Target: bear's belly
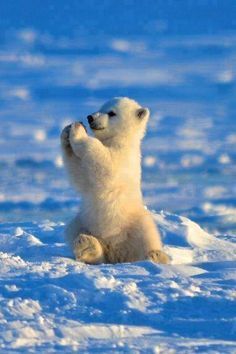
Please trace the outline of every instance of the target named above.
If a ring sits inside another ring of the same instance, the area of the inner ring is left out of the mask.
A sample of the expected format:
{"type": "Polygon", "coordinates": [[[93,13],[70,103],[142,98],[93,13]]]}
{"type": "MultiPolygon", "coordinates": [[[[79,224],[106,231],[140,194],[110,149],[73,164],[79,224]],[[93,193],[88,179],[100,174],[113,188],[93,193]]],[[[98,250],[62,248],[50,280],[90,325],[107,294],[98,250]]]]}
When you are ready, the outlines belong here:
{"type": "Polygon", "coordinates": [[[94,195],[91,199],[87,198],[83,202],[81,209],[80,216],[81,222],[84,228],[90,233],[95,236],[104,238],[115,235],[119,234],[122,230],[128,226],[131,220],[133,215],[137,215],[138,211],[142,208],[142,204],[139,198],[134,199],[132,196],[124,195],[117,195],[116,198],[107,198],[103,199],[102,197],[94,199],[94,195]]]}

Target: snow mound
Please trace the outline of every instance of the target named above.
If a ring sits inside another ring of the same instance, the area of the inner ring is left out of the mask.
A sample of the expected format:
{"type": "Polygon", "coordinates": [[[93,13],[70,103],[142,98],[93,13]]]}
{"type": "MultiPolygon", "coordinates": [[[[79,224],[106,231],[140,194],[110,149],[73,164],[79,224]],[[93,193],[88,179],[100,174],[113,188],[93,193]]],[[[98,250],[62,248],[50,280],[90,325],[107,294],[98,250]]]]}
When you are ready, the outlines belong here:
{"type": "Polygon", "coordinates": [[[148,261],[126,264],[91,266],[74,261],[70,252],[63,239],[64,225],[47,221],[39,223],[3,223],[0,228],[0,272],[1,282],[0,301],[1,305],[0,320],[1,331],[0,338],[0,346],[6,353],[14,349],[21,352],[28,350],[55,352],[87,351],[139,351],[140,347],[145,352],[168,352],[176,349],[190,354],[196,347],[206,352],[209,345],[218,351],[231,352],[234,345],[233,340],[235,336],[235,320],[233,315],[235,292],[230,285],[235,278],[236,254],[236,247],[232,240],[214,236],[209,234],[187,218],[163,212],[154,215],[160,229],[165,245],[166,252],[172,257],[172,264],[167,266],[155,264],[148,261]]]}
{"type": "Polygon", "coordinates": [[[154,216],[162,235],[167,253],[172,257],[172,264],[192,263],[205,262],[222,261],[236,259],[236,245],[224,240],[222,240],[206,232],[197,224],[189,219],[188,218],[167,213],[154,214],[154,216]]]}

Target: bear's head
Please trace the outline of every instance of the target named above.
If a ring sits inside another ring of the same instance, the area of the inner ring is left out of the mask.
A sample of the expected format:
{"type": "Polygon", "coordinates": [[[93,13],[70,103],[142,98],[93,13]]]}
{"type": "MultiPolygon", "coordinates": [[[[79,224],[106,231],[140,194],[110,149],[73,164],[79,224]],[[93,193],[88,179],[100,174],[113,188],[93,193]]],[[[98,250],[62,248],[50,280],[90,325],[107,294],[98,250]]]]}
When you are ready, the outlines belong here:
{"type": "Polygon", "coordinates": [[[115,97],[107,102],[101,107],[99,111],[92,114],[87,117],[90,127],[94,133],[95,137],[102,141],[109,140],[115,138],[121,139],[123,138],[127,140],[132,137],[132,139],[138,138],[136,139],[140,140],[144,136],[148,119],[150,114],[148,109],[141,106],[135,101],[126,97],[115,97]]]}

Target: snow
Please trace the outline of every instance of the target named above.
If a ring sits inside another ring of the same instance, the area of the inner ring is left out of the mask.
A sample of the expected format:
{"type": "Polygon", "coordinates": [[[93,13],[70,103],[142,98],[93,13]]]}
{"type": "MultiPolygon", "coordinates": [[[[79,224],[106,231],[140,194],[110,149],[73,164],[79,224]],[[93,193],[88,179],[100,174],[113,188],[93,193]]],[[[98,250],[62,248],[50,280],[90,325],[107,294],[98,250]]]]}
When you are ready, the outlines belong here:
{"type": "Polygon", "coordinates": [[[23,351],[33,347],[38,351],[45,350],[94,350],[103,347],[104,351],[121,347],[125,350],[137,350],[142,346],[142,351],[155,350],[190,350],[217,346],[217,350],[229,351],[234,347],[235,325],[234,309],[236,292],[230,285],[235,280],[236,246],[231,239],[225,240],[208,234],[195,223],[184,217],[162,212],[155,215],[165,244],[166,251],[171,257],[171,266],[158,265],[147,261],[130,264],[91,266],[74,261],[70,251],[63,238],[64,224],[47,221],[41,224],[35,222],[19,223],[6,223],[1,226],[0,243],[1,250],[0,259],[1,294],[0,299],[1,306],[0,321],[1,326],[0,345],[7,352],[12,349],[23,351]]]}
{"type": "Polygon", "coordinates": [[[5,2],[0,5],[1,20],[0,51],[0,301],[0,353],[42,353],[100,352],[105,353],[236,353],[236,275],[236,226],[236,196],[235,177],[236,169],[235,80],[236,32],[234,2],[148,1],[149,7],[143,1],[101,1],[99,10],[92,1],[52,2],[45,0],[44,6],[26,0],[24,8],[19,3],[5,2]],[[159,265],[146,261],[130,264],[91,266],[75,262],[63,236],[66,223],[74,216],[80,206],[80,198],[70,187],[63,167],[59,139],[61,129],[72,121],[81,120],[86,124],[86,116],[97,109],[103,102],[114,96],[130,96],[151,109],[151,118],[143,144],[143,194],[146,205],[152,211],[171,261],[170,265],[159,265]]]}

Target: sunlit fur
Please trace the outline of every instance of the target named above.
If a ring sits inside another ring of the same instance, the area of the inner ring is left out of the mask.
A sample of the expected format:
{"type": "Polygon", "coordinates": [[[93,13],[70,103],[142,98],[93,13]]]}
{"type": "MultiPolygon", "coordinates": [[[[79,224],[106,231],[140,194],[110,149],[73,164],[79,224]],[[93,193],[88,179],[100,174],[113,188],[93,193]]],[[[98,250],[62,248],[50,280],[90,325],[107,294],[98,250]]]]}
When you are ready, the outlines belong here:
{"type": "Polygon", "coordinates": [[[94,137],[88,136],[82,124],[75,123],[70,127],[66,127],[62,133],[61,137],[64,162],[73,185],[79,190],[82,200],[80,210],[78,214],[67,227],[67,238],[77,259],[90,263],[113,262],[126,262],[147,259],[152,259],[161,263],[167,263],[167,257],[162,251],[157,258],[151,257],[152,251],[156,251],[162,248],[160,237],[150,212],[146,210],[143,204],[141,189],[141,161],[140,146],[141,140],[144,135],[149,117],[149,109],[143,109],[141,118],[137,113],[142,107],[136,102],[128,98],[114,98],[103,105],[99,111],[92,114],[93,118],[94,137]],[[90,255],[95,253],[93,249],[91,253],[91,239],[86,247],[86,236],[93,236],[100,241],[99,257],[94,256],[94,260],[87,261],[86,250],[90,255]],[[116,115],[112,117],[107,116],[110,111],[114,111],[116,115]],[[80,234],[85,235],[80,240],[80,234]]]}

